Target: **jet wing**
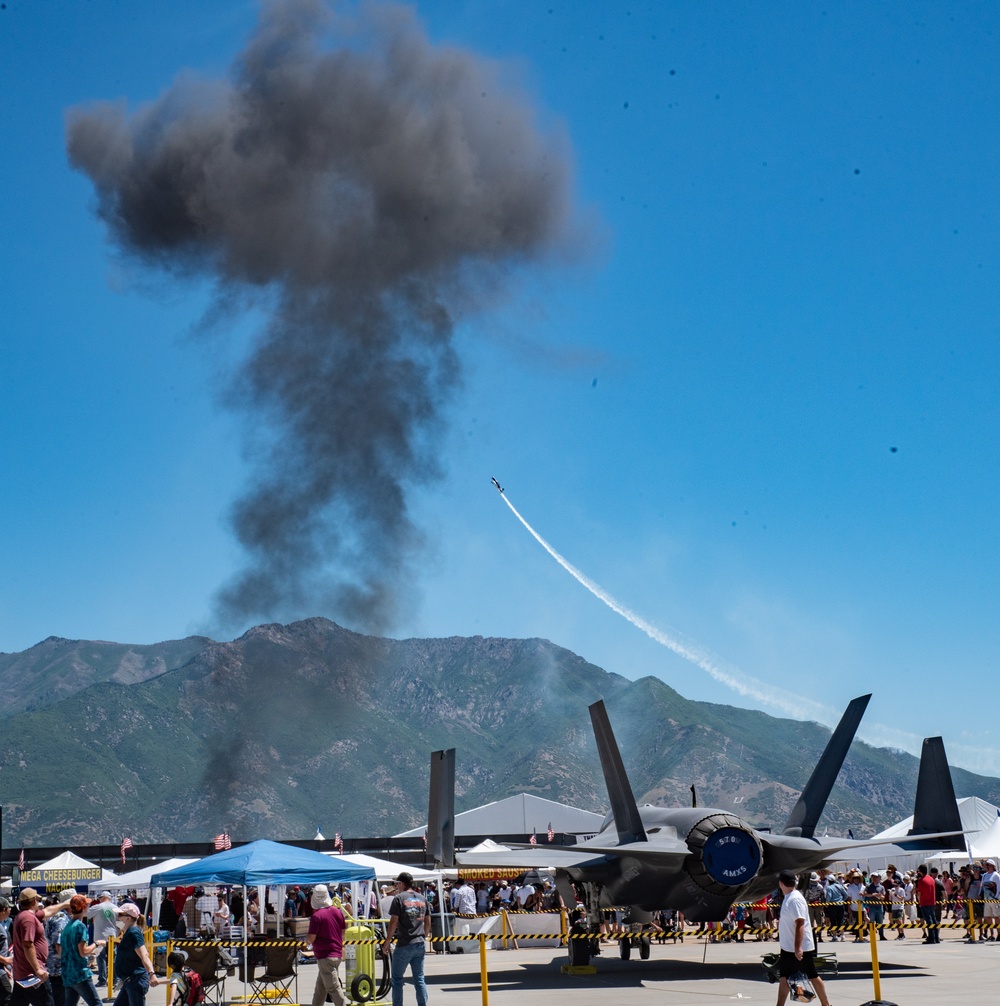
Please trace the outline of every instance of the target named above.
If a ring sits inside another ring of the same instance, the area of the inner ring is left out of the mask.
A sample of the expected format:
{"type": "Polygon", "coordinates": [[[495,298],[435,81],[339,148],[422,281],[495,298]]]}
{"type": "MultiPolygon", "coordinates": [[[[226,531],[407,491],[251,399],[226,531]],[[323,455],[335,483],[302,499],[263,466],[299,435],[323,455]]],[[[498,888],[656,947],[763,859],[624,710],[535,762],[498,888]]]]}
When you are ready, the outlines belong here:
{"type": "Polygon", "coordinates": [[[567,868],[590,862],[604,862],[604,853],[563,847],[553,849],[542,846],[526,846],[528,847],[499,852],[469,853],[459,853],[456,857],[460,866],[481,867],[528,868],[567,868]]]}
{"type": "MultiPolygon", "coordinates": [[[[809,834],[815,825],[815,818],[797,820],[794,812],[783,835],[760,834],[765,850],[764,867],[767,871],[812,869],[840,858],[839,853],[893,844],[904,851],[940,850],[962,844],[967,833],[963,832],[948,763],[942,739],[937,737],[923,739],[914,809],[913,826],[907,835],[888,840],[857,840],[835,837],[817,839],[809,834]],[[807,827],[797,827],[804,820],[807,827]]],[[[854,719],[859,719],[868,697],[862,697],[851,702],[845,720],[856,705],[854,719]]],[[[844,727],[843,721],[837,733],[844,727]]]]}
{"type": "MultiPolygon", "coordinates": [[[[648,854],[650,858],[662,859],[690,855],[691,851],[685,842],[679,839],[660,836],[654,840],[650,840],[626,843],[602,844],[602,836],[598,835],[595,839],[582,844],[556,847],[556,851],[570,850],[576,853],[614,857],[629,856],[633,858],[640,858],[648,854]]],[[[507,848],[530,850],[543,847],[526,844],[509,843],[507,848]]]]}
{"type": "Polygon", "coordinates": [[[608,846],[598,846],[590,845],[573,847],[581,853],[586,852],[596,855],[618,858],[632,858],[660,864],[673,861],[679,861],[690,855],[691,851],[685,842],[678,840],[650,841],[608,846]]]}
{"type": "Polygon", "coordinates": [[[551,847],[526,845],[509,851],[458,854],[457,859],[461,866],[494,867],[548,867],[568,869],[591,863],[598,865],[610,860],[626,858],[645,862],[655,866],[679,868],[681,863],[691,853],[686,843],[679,840],[662,840],[655,842],[641,842],[602,846],[587,845],[551,847]]]}
{"type": "MultiPolygon", "coordinates": [[[[764,864],[762,872],[774,873],[784,869],[800,872],[809,869],[817,869],[825,863],[834,861],[840,858],[839,854],[843,852],[895,845],[905,850],[907,843],[905,838],[894,840],[856,840],[834,837],[814,839],[764,833],[759,835],[764,847],[764,864]]],[[[952,831],[919,836],[920,840],[955,837],[952,831]]]]}

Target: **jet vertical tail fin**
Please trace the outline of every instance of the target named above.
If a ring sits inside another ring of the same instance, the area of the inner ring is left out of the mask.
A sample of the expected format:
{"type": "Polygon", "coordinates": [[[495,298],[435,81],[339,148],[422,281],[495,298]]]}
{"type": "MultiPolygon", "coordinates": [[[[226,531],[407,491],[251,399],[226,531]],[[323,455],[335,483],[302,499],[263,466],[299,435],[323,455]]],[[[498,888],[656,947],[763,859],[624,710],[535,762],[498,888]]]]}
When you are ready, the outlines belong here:
{"type": "Polygon", "coordinates": [[[829,796],[871,697],[870,693],[852,700],[834,731],[788,819],[782,831],[784,835],[812,838],[829,796]]]}
{"type": "Polygon", "coordinates": [[[638,809],[609,720],[603,700],[589,706],[596,741],[620,844],[648,841],[642,824],[638,809]]]}
{"type": "Polygon", "coordinates": [[[455,817],[454,810],[455,788],[455,759],[456,749],[437,751],[431,753],[428,819],[428,849],[436,866],[453,867],[455,863],[455,817]]]}
{"type": "Polygon", "coordinates": [[[915,839],[896,843],[908,850],[941,850],[964,847],[965,841],[962,824],[942,737],[925,738],[922,747],[914,809],[913,824],[907,834],[915,839]],[[937,837],[920,839],[922,836],[934,835],[937,837]]]}

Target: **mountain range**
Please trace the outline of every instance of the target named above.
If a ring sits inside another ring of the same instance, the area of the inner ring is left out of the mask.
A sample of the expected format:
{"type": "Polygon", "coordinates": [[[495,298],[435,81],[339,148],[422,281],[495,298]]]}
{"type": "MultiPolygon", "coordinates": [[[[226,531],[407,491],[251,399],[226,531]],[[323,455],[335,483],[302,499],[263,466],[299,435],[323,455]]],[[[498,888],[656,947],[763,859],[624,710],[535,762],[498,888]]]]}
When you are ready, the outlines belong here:
{"type": "MultiPolygon", "coordinates": [[[[638,802],[686,806],[694,784],[701,805],[730,809],[757,827],[781,826],[830,734],[825,727],[734,707],[687,700],[657,678],[628,681],[546,640],[467,637],[398,640],[356,634],[320,617],[287,624],[261,624],[230,643],[195,637],[142,646],[51,637],[18,654],[0,654],[0,787],[5,845],[117,843],[124,834],[144,842],[202,841],[225,829],[235,840],[308,838],[319,829],[351,836],[390,835],[425,821],[429,751],[457,747],[456,803],[459,811],[523,791],[602,813],[608,804],[586,707],[598,698],[605,699],[638,802]]],[[[820,825],[832,833],[865,837],[911,813],[918,761],[909,754],[854,742],[820,825]]],[[[1000,781],[953,768],[956,793],[1000,803],[1000,781]]]]}

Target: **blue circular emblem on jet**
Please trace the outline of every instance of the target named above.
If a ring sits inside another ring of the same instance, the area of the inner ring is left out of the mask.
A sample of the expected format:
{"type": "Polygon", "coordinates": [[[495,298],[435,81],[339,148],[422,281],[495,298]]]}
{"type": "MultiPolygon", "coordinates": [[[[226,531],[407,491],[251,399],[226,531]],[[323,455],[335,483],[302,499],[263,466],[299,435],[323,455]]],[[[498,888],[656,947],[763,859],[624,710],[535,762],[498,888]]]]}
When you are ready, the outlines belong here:
{"type": "Polygon", "coordinates": [[[718,883],[729,886],[740,886],[750,881],[759,871],[761,864],[761,854],[759,846],[752,835],[742,829],[727,827],[713,832],[706,840],[703,851],[703,864],[708,874],[718,883]]]}

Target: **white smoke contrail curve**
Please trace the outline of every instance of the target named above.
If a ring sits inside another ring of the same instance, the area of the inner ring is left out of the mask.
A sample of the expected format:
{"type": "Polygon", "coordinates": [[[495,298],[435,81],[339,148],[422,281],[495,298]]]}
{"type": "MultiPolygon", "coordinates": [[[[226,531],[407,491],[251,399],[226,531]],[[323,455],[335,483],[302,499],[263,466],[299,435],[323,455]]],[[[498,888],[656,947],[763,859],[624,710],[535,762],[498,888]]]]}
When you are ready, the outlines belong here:
{"type": "MultiPolygon", "coordinates": [[[[569,562],[542,537],[524,518],[501,489],[501,497],[519,521],[539,544],[575,579],[596,597],[652,639],[707,673],[714,679],[742,696],[747,697],[796,719],[812,718],[831,727],[839,720],[840,712],[830,707],[760,681],[673,630],[669,633],[655,626],[625,606],[569,562]]],[[[915,754],[921,751],[921,738],[916,734],[876,722],[860,727],[859,736],[874,746],[901,748],[915,754]]],[[[952,745],[952,751],[971,771],[997,773],[1000,769],[1000,751],[965,745],[952,745]]]]}
{"type": "Polygon", "coordinates": [[[807,710],[824,722],[836,721],[838,714],[831,708],[759,681],[701,647],[684,639],[676,631],[669,633],[655,626],[625,606],[569,562],[542,537],[524,518],[503,491],[501,497],[520,522],[543,548],[584,587],[605,604],[655,641],[704,671],[717,681],[743,696],[751,698],[799,719],[807,710]]]}

